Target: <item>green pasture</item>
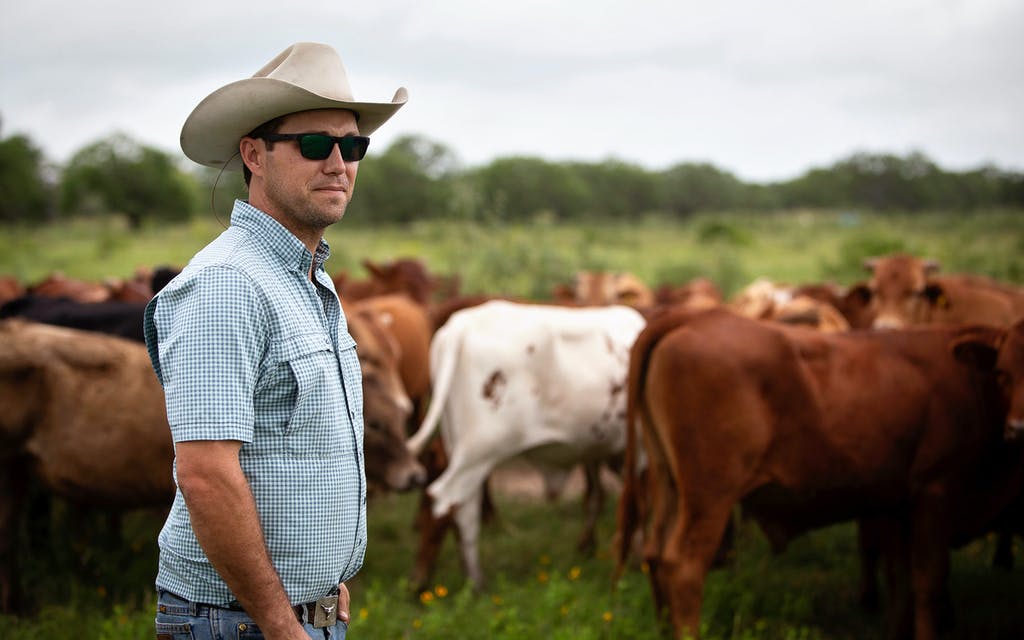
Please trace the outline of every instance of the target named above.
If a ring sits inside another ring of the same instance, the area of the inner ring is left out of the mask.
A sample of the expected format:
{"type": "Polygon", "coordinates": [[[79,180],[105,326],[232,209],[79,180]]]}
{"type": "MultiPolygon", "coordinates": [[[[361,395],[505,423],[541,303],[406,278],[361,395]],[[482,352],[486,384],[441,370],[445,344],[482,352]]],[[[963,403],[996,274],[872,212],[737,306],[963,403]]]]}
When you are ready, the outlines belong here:
{"type": "MultiPolygon", "coordinates": [[[[635,225],[602,220],[586,226],[557,225],[542,217],[527,225],[427,222],[398,227],[377,227],[360,220],[345,221],[328,232],[334,253],[328,271],[348,270],[360,277],[359,261],[418,256],[436,273],[460,275],[463,290],[541,298],[579,269],[631,270],[652,285],[684,282],[699,275],[713,279],[728,295],[760,275],[787,282],[832,281],[847,285],[863,277],[862,258],[900,250],[941,260],[945,271],[979,273],[1024,284],[1024,211],[882,216],[846,211],[801,211],[775,214],[698,216],[679,224],[654,217],[635,225]]],[[[417,495],[375,495],[369,506],[370,543],[364,569],[353,583],[352,639],[660,639],[647,581],[640,566],[633,564],[615,587],[610,583],[613,565],[608,548],[614,529],[614,499],[608,503],[599,526],[600,553],[593,557],[579,556],[573,545],[582,522],[581,504],[568,498],[552,505],[498,494],[498,520],[484,528],[481,558],[491,581],[485,593],[476,595],[466,588],[453,541],[449,538],[430,592],[413,594],[407,580],[417,543],[413,523],[417,495]]],[[[148,512],[128,513],[117,528],[102,514],[78,511],[37,497],[22,527],[22,582],[35,609],[22,618],[0,616],[0,640],[37,640],[70,637],[85,640],[123,640],[153,637],[153,581],[160,515],[148,512]]],[[[782,555],[773,557],[759,529],[741,522],[733,564],[710,573],[703,607],[706,639],[852,640],[881,637],[881,617],[858,608],[855,528],[847,523],[802,536],[782,555]]],[[[132,232],[117,220],[74,220],[48,227],[0,227],[0,271],[30,283],[55,270],[80,278],[129,277],[138,266],[179,265],[222,229],[212,215],[206,219],[132,232]]],[[[1024,637],[1024,560],[1011,572],[990,569],[993,542],[985,538],[955,552],[951,584],[959,628],[954,638],[1004,639],[1024,637]]]]}
{"type": "MultiPolygon", "coordinates": [[[[497,519],[485,526],[482,536],[482,560],[490,581],[485,593],[475,594],[465,584],[452,535],[447,541],[430,590],[415,594],[407,582],[417,540],[412,525],[418,498],[415,494],[373,496],[369,505],[369,546],[363,570],[351,584],[353,616],[349,637],[378,640],[493,640],[539,638],[554,640],[661,639],[646,577],[635,561],[615,586],[610,582],[614,566],[609,550],[614,530],[614,500],[608,503],[599,524],[599,550],[596,556],[579,555],[574,542],[582,526],[582,505],[572,496],[552,504],[496,493],[497,519]]],[[[117,535],[100,515],[71,514],[58,505],[43,518],[30,521],[33,534],[20,558],[25,569],[24,583],[37,608],[34,614],[20,618],[0,616],[0,638],[7,640],[45,640],[68,637],[80,640],[131,640],[152,637],[155,599],[151,586],[155,569],[159,515],[139,512],[128,516],[117,535]]],[[[731,566],[710,572],[706,588],[703,625],[706,639],[865,640],[881,637],[883,622],[880,614],[864,612],[858,607],[855,529],[851,523],[820,530],[798,539],[784,554],[772,557],[766,540],[754,524],[741,522],[731,566]]],[[[998,571],[990,567],[994,543],[984,538],[955,552],[951,584],[959,628],[954,638],[1010,640],[1024,634],[1024,613],[1019,602],[1024,589],[1024,570],[998,571]]]]}
{"type": "MultiPolygon", "coordinates": [[[[696,276],[711,277],[728,295],[761,275],[789,283],[830,280],[845,285],[863,277],[862,258],[900,250],[939,259],[947,272],[970,271],[1017,283],[1024,282],[1024,211],[1007,211],[967,214],[878,215],[844,211],[798,211],[773,214],[744,214],[695,216],[682,223],[653,217],[635,224],[599,220],[587,225],[564,225],[539,217],[528,225],[450,221],[431,221],[400,226],[372,226],[361,220],[346,220],[327,231],[333,254],[327,269],[362,276],[361,259],[381,261],[410,256],[421,257],[433,272],[460,275],[464,293],[492,293],[542,299],[548,296],[552,286],[568,280],[577,269],[630,270],[652,285],[682,283],[696,276]]],[[[212,215],[176,226],[151,226],[132,233],[118,218],[80,219],[48,227],[0,227],[0,274],[12,274],[29,283],[57,270],[71,276],[93,279],[130,276],[138,266],[180,265],[222,229],[217,219],[212,215]]]]}

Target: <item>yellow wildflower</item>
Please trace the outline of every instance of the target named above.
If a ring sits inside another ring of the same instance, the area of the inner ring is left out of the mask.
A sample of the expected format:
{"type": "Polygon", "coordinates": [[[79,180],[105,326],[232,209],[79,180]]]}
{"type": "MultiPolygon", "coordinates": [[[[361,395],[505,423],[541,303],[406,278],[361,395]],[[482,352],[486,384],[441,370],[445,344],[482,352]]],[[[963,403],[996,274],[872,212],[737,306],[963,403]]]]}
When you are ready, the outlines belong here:
{"type": "Polygon", "coordinates": [[[608,611],[605,611],[602,616],[602,618],[605,623],[609,623],[613,620],[613,616],[612,612],[608,611]]]}
{"type": "Polygon", "coordinates": [[[368,617],[369,613],[368,609],[364,607],[360,609],[359,614],[359,618],[362,620],[366,620],[368,617]]]}
{"type": "Polygon", "coordinates": [[[570,570],[568,574],[569,579],[573,581],[577,580],[581,574],[581,568],[577,566],[573,566],[570,570]]]}
{"type": "Polygon", "coordinates": [[[433,593],[429,591],[425,591],[420,594],[420,599],[422,603],[427,604],[433,601],[434,597],[433,593]]]}
{"type": "Polygon", "coordinates": [[[443,585],[437,585],[434,590],[434,594],[439,598],[445,598],[448,594],[448,589],[443,585]]]}
{"type": "Polygon", "coordinates": [[[538,581],[542,584],[546,584],[549,580],[549,574],[545,571],[540,571],[537,575],[538,581]]]}

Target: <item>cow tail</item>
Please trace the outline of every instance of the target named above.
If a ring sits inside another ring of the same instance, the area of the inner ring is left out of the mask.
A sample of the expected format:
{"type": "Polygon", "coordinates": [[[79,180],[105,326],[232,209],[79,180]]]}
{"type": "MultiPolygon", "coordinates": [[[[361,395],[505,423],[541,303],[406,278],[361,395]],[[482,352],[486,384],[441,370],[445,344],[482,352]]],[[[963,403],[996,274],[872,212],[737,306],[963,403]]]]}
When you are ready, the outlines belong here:
{"type": "Polygon", "coordinates": [[[646,507],[640,503],[644,492],[639,490],[640,479],[638,469],[638,462],[642,453],[640,449],[639,431],[643,428],[644,410],[642,402],[647,369],[651,354],[661,339],[692,314],[683,312],[667,312],[650,319],[647,325],[636,338],[630,352],[627,386],[626,448],[622,477],[622,483],[617,515],[618,529],[617,533],[616,564],[612,579],[614,585],[620,578],[630,551],[638,524],[645,514],[646,507]]]}
{"type": "Polygon", "coordinates": [[[407,440],[406,445],[413,456],[418,457],[426,446],[438,426],[454,377],[461,345],[460,332],[456,331],[457,325],[448,323],[436,332],[430,348],[431,388],[431,398],[428,411],[416,433],[407,440]]]}

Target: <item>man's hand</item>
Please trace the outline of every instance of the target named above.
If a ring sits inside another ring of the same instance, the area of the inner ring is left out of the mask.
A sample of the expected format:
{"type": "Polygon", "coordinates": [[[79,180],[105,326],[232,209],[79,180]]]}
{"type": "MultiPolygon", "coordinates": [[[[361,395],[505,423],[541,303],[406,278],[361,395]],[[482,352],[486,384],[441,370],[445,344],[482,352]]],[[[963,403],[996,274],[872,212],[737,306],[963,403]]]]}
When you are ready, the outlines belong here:
{"type": "Polygon", "coordinates": [[[347,624],[350,622],[350,594],[347,587],[344,583],[339,583],[338,606],[338,619],[341,620],[347,624]]]}
{"type": "Polygon", "coordinates": [[[242,443],[235,441],[193,441],[176,443],[176,453],[178,482],[188,508],[195,535],[210,561],[247,612],[260,628],[267,640],[308,640],[308,636],[297,619],[267,551],[252,492],[239,464],[238,453],[242,443]]]}

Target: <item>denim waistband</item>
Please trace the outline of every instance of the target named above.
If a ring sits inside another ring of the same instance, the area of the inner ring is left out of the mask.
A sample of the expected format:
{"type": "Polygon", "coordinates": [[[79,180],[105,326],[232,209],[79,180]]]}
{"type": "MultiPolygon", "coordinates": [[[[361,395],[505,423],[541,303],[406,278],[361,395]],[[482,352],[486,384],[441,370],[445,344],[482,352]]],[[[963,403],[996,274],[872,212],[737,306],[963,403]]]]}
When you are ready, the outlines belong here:
{"type": "MultiPolygon", "coordinates": [[[[204,603],[193,602],[164,589],[158,589],[158,611],[162,613],[193,616],[198,617],[204,617],[216,610],[223,610],[245,612],[245,610],[236,600],[224,605],[215,605],[204,603]]],[[[312,602],[291,606],[300,622],[312,623],[315,614],[316,602],[312,602]]]]}

